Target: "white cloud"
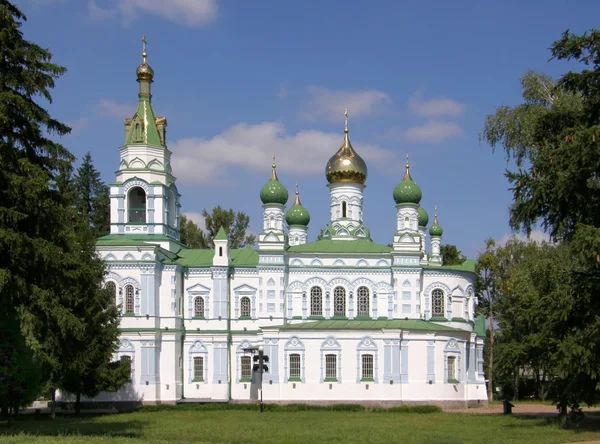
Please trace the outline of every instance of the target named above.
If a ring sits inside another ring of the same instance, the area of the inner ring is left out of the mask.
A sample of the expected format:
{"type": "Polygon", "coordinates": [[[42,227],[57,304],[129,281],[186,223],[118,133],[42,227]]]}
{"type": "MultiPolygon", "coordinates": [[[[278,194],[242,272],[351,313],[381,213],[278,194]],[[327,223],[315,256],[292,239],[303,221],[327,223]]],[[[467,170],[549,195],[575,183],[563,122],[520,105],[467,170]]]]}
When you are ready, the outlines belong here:
{"type": "Polygon", "coordinates": [[[205,218],[203,217],[201,213],[195,212],[184,212],[183,214],[190,220],[194,222],[202,231],[206,230],[205,218]]]}
{"type": "Polygon", "coordinates": [[[135,112],[135,108],[130,104],[122,104],[110,99],[101,99],[96,105],[98,111],[100,115],[104,117],[115,118],[125,118],[132,117],[135,112]]]}
{"type": "Polygon", "coordinates": [[[457,124],[450,122],[437,121],[431,120],[420,126],[410,128],[405,130],[403,134],[406,139],[413,142],[436,143],[440,143],[452,137],[460,137],[463,133],[462,128],[457,124]]]}
{"type": "Polygon", "coordinates": [[[129,21],[135,19],[140,12],[161,17],[169,21],[176,23],[182,23],[190,27],[206,25],[215,21],[219,15],[219,11],[217,0],[112,0],[112,5],[104,8],[97,5],[96,0],[89,0],[88,7],[90,16],[95,19],[106,19],[116,16],[121,16],[124,20],[129,21]]]}
{"type": "MultiPolygon", "coordinates": [[[[172,162],[178,178],[181,182],[194,183],[208,183],[213,184],[226,181],[228,167],[240,167],[250,171],[261,172],[268,178],[272,155],[276,154],[278,170],[281,177],[296,175],[324,174],[326,162],[336,152],[343,140],[343,133],[326,133],[314,130],[301,131],[295,134],[288,134],[283,124],[275,122],[264,122],[257,124],[241,123],[225,130],[211,139],[189,138],[178,140],[168,146],[174,154],[172,162]]],[[[392,154],[378,146],[353,143],[355,148],[368,163],[384,165],[390,162],[392,154]]]]}
{"type": "Polygon", "coordinates": [[[451,99],[441,97],[424,100],[421,99],[421,95],[417,93],[408,101],[409,110],[419,116],[430,118],[438,118],[444,116],[457,118],[462,116],[466,109],[466,105],[451,99]]]}
{"type": "Polygon", "coordinates": [[[540,243],[544,241],[550,242],[550,238],[548,234],[541,230],[537,229],[532,231],[528,238],[526,234],[522,233],[505,234],[501,239],[497,240],[497,244],[503,246],[513,237],[515,237],[519,240],[529,242],[538,242],[540,243]]]}
{"type": "Polygon", "coordinates": [[[301,119],[308,120],[315,120],[320,118],[324,118],[334,122],[342,122],[344,118],[344,109],[348,109],[351,118],[356,118],[361,116],[370,114],[380,109],[385,105],[391,102],[390,98],[386,93],[374,89],[358,91],[346,90],[341,90],[335,91],[319,87],[312,86],[307,88],[310,98],[305,108],[299,115],[301,119]]]}

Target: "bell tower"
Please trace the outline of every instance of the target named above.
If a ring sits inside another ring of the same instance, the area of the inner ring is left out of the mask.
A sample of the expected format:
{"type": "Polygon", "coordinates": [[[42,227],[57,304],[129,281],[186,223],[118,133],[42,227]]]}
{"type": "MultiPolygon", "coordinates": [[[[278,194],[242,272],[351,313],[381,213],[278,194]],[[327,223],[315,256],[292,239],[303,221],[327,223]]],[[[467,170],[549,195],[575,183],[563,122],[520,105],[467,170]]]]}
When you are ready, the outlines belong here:
{"type": "Polygon", "coordinates": [[[136,74],[139,87],[137,108],[132,118],[126,119],[124,123],[125,135],[125,144],[119,149],[120,161],[115,183],[111,184],[110,194],[111,206],[111,234],[130,235],[144,235],[153,236],[161,236],[162,240],[179,240],[180,195],[175,184],[176,178],[172,175],[171,164],[171,153],[166,146],[166,134],[167,120],[163,117],[156,117],[152,104],[151,84],[154,78],[154,72],[147,61],[146,38],[142,36],[142,63],[138,66],[136,74]]]}

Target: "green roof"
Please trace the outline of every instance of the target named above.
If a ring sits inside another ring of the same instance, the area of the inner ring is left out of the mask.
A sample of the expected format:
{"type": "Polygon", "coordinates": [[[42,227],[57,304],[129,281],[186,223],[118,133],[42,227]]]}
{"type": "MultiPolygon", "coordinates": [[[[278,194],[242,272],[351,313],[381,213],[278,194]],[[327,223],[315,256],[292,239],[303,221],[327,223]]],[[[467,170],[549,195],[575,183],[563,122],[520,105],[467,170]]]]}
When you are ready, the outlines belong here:
{"type": "MultiPolygon", "coordinates": [[[[180,265],[193,268],[211,267],[213,264],[213,260],[215,251],[211,249],[189,249],[180,251],[175,262],[180,265]]],[[[255,267],[258,263],[258,252],[249,248],[244,249],[230,250],[231,264],[234,267],[255,267]]]]}
{"type": "Polygon", "coordinates": [[[218,231],[215,237],[214,236],[214,240],[227,240],[227,235],[223,227],[224,226],[221,226],[218,231]]]}
{"type": "Polygon", "coordinates": [[[456,265],[439,266],[435,267],[431,266],[425,267],[423,268],[430,270],[448,270],[475,273],[475,260],[467,259],[462,264],[456,265]]]}
{"type": "Polygon", "coordinates": [[[297,253],[368,253],[390,253],[393,248],[362,239],[358,239],[354,240],[321,240],[291,247],[287,250],[290,252],[297,253]]]}
{"type": "Polygon", "coordinates": [[[351,330],[355,329],[360,330],[399,329],[429,331],[465,331],[460,329],[422,320],[415,319],[411,320],[401,320],[326,320],[302,323],[294,324],[287,324],[278,328],[282,330],[351,330]]]}
{"type": "Polygon", "coordinates": [[[150,96],[141,96],[135,114],[132,119],[132,123],[126,136],[125,145],[140,144],[159,147],[164,147],[164,144],[160,137],[156,123],[156,117],[150,101],[150,96]]]}

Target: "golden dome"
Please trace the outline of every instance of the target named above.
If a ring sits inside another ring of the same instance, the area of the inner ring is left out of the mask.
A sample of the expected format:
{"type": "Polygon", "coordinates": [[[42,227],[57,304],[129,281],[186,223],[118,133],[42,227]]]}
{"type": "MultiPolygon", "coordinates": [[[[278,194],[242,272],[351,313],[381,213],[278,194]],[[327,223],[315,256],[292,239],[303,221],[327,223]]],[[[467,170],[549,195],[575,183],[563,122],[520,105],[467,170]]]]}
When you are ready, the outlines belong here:
{"type": "Polygon", "coordinates": [[[148,81],[152,82],[153,80],[154,72],[152,68],[148,65],[147,61],[146,44],[146,40],[144,35],[142,38],[143,45],[142,58],[143,58],[142,62],[138,67],[136,71],[138,81],[148,81]]]}
{"type": "Polygon", "coordinates": [[[367,178],[367,166],[365,162],[356,152],[351,145],[348,134],[348,114],[346,109],[345,114],[346,119],[344,133],[344,140],[340,148],[335,155],[331,157],[326,166],[326,177],[329,183],[359,183],[364,184],[367,178]]]}

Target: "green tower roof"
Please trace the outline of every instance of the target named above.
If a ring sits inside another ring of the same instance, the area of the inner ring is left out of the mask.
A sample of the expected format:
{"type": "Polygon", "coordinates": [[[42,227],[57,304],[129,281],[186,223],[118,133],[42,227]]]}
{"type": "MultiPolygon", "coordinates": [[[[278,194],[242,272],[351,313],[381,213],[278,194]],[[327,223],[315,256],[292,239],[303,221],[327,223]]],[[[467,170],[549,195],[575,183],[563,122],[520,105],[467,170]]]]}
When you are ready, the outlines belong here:
{"type": "Polygon", "coordinates": [[[275,158],[273,157],[272,173],[270,179],[262,188],[260,192],[260,196],[261,200],[265,205],[272,204],[277,204],[284,205],[287,203],[289,195],[287,190],[279,181],[277,177],[276,170],[275,158]]]}
{"type": "Polygon", "coordinates": [[[431,227],[430,228],[429,232],[431,236],[442,236],[443,232],[443,231],[442,227],[438,224],[437,217],[437,207],[435,208],[434,217],[434,221],[431,227]]]}
{"type": "Polygon", "coordinates": [[[225,229],[221,226],[218,231],[214,238],[214,240],[227,240],[228,238],[225,229]]]}
{"type": "Polygon", "coordinates": [[[397,185],[393,192],[393,196],[396,204],[404,204],[408,203],[413,204],[419,204],[422,197],[422,192],[420,188],[412,179],[409,172],[410,167],[407,158],[406,170],[405,174],[401,183],[397,185]]]}
{"type": "Polygon", "coordinates": [[[425,211],[423,207],[419,206],[418,210],[418,226],[421,227],[426,227],[428,223],[429,219],[428,213],[425,211]]]}
{"type": "Polygon", "coordinates": [[[292,225],[307,226],[310,221],[310,215],[306,209],[302,206],[300,201],[299,196],[298,186],[296,184],[296,196],[294,204],[288,211],[286,214],[286,221],[290,226],[292,225]]]}

